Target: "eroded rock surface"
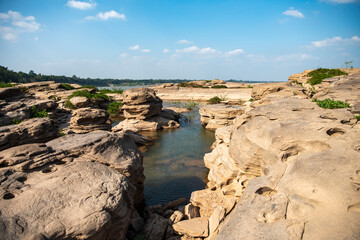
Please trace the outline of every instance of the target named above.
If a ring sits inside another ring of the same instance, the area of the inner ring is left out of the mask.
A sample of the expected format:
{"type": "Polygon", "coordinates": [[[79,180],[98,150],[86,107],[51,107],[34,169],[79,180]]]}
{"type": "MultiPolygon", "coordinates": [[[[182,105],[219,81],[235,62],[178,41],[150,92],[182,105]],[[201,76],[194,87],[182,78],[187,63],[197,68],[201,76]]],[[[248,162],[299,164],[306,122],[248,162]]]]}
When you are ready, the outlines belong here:
{"type": "Polygon", "coordinates": [[[76,133],[86,133],[97,130],[110,130],[111,128],[110,120],[109,119],[109,115],[106,111],[102,109],[86,108],[83,108],[73,111],[72,116],[70,122],[70,129],[76,133]]]}
{"type": "Polygon", "coordinates": [[[146,88],[136,88],[127,90],[123,93],[124,99],[124,105],[122,108],[124,111],[124,116],[126,119],[118,124],[111,129],[116,132],[130,130],[135,132],[144,131],[156,131],[162,129],[166,129],[177,128],[180,126],[177,120],[179,118],[179,114],[174,111],[170,109],[162,109],[162,100],[156,96],[156,92],[152,89],[146,88]]]}
{"type": "Polygon", "coordinates": [[[29,119],[22,122],[20,124],[10,125],[0,127],[0,151],[14,146],[31,143],[42,143],[50,140],[55,138],[59,136],[58,130],[54,127],[49,118],[32,118],[34,119],[29,119]]]}
{"type": "Polygon", "coordinates": [[[81,135],[73,134],[53,140],[45,144],[30,144],[14,147],[0,152],[0,190],[1,194],[0,205],[1,214],[0,219],[0,239],[124,239],[135,204],[140,203],[142,199],[144,177],[142,165],[142,156],[128,135],[99,131],[81,135]]]}
{"type": "Polygon", "coordinates": [[[211,130],[215,130],[218,128],[226,126],[232,125],[234,120],[236,116],[240,115],[244,112],[244,108],[239,106],[233,106],[221,104],[216,104],[212,105],[208,105],[204,106],[199,109],[199,112],[201,116],[201,123],[207,127],[205,128],[211,130]]]}

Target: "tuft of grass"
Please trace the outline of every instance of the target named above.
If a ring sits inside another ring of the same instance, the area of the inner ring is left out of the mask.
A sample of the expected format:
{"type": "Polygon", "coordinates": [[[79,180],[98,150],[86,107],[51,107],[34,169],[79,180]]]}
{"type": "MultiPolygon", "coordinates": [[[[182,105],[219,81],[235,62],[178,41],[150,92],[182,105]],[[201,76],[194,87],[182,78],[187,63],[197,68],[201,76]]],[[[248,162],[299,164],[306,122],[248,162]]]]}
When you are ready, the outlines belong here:
{"type": "Polygon", "coordinates": [[[64,104],[65,106],[71,109],[75,109],[75,107],[70,101],[70,99],[67,99],[64,104]]]}
{"type": "Polygon", "coordinates": [[[80,88],[86,88],[91,89],[98,90],[98,88],[92,85],[84,85],[80,88]]]}
{"type": "Polygon", "coordinates": [[[32,106],[30,109],[30,114],[31,118],[42,118],[49,117],[49,116],[46,109],[45,109],[41,111],[35,106],[32,106]]]}
{"type": "Polygon", "coordinates": [[[313,99],[312,101],[317,103],[318,106],[327,109],[333,109],[346,108],[350,108],[350,104],[346,102],[333,100],[328,98],[324,100],[313,99]]]}
{"type": "Polygon", "coordinates": [[[0,88],[4,88],[16,86],[17,84],[6,83],[0,82],[0,88]]]}
{"type": "Polygon", "coordinates": [[[63,129],[59,130],[58,131],[61,136],[65,136],[66,134],[63,129]]]}
{"type": "Polygon", "coordinates": [[[223,85],[214,85],[210,88],[227,88],[227,86],[223,85]]]}
{"type": "Polygon", "coordinates": [[[208,103],[213,104],[217,104],[221,102],[222,101],[226,100],[226,97],[224,96],[217,96],[210,98],[208,101],[208,103]]]}
{"type": "Polygon", "coordinates": [[[253,88],[253,86],[252,85],[248,85],[247,88],[253,88]]]}
{"type": "Polygon", "coordinates": [[[199,106],[199,103],[198,103],[194,101],[190,101],[183,103],[183,107],[191,110],[191,109],[195,108],[199,106]]]}
{"type": "Polygon", "coordinates": [[[16,125],[21,123],[22,121],[18,119],[14,118],[13,120],[12,118],[11,124],[16,125]]]}
{"type": "Polygon", "coordinates": [[[110,114],[108,115],[114,116],[118,115],[120,112],[120,106],[121,108],[123,106],[123,102],[119,102],[116,101],[112,102],[108,105],[107,112],[110,114]]]}
{"type": "Polygon", "coordinates": [[[252,98],[250,98],[249,101],[252,102],[255,100],[252,98]]]}
{"type": "Polygon", "coordinates": [[[60,87],[66,90],[70,90],[75,89],[74,87],[67,83],[62,83],[61,82],[60,87]]]}
{"type": "Polygon", "coordinates": [[[122,94],[124,90],[120,88],[113,88],[115,89],[110,90],[112,89],[102,89],[98,91],[105,94],[108,93],[117,93],[122,94]]]}
{"type": "Polygon", "coordinates": [[[354,116],[359,122],[360,120],[360,115],[356,115],[354,116]]]}
{"type": "Polygon", "coordinates": [[[342,71],[339,69],[333,69],[319,68],[307,74],[308,77],[312,77],[307,81],[312,85],[320,84],[321,83],[323,79],[334,77],[334,76],[347,75],[347,73],[342,71]]]}
{"type": "Polygon", "coordinates": [[[56,101],[60,101],[61,99],[61,97],[54,96],[50,96],[49,98],[48,96],[48,99],[56,101]]]}

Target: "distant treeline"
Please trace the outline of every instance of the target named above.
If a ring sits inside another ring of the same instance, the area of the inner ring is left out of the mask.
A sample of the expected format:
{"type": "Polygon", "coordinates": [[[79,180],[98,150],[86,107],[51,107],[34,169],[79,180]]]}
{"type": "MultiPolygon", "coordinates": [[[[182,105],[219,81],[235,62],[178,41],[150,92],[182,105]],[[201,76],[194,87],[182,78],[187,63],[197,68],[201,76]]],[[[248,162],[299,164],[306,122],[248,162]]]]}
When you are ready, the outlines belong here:
{"type": "Polygon", "coordinates": [[[89,78],[80,78],[74,75],[73,77],[61,76],[47,75],[37,74],[32,70],[28,73],[21,72],[17,72],[10,70],[6,67],[0,66],[0,82],[7,83],[13,82],[18,83],[26,83],[46,81],[54,81],[57,83],[73,83],[82,85],[105,86],[118,86],[145,85],[149,85],[167,83],[178,83],[189,80],[183,79],[166,80],[162,79],[146,79],[142,80],[122,79],[105,79],[95,78],[97,79],[89,78]]]}
{"type": "MultiPolygon", "coordinates": [[[[122,86],[145,85],[150,85],[168,83],[180,83],[186,81],[191,81],[193,80],[181,79],[145,79],[141,80],[125,79],[116,79],[84,78],[80,78],[74,75],[72,77],[62,76],[47,75],[37,74],[32,70],[28,73],[20,72],[22,71],[17,72],[10,70],[6,67],[0,66],[0,82],[7,83],[13,82],[18,83],[26,83],[46,81],[53,81],[57,83],[73,83],[82,85],[105,86],[122,86]]],[[[237,80],[232,80],[232,79],[228,81],[235,82],[249,82],[251,81],[237,80]]]]}

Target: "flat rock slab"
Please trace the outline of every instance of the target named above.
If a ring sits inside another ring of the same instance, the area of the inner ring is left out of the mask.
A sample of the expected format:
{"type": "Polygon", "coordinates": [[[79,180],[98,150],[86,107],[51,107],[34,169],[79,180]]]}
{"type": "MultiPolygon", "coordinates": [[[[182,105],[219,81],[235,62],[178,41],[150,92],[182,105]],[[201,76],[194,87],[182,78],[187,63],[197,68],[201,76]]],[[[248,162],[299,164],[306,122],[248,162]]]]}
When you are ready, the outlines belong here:
{"type": "Polygon", "coordinates": [[[193,237],[207,237],[208,235],[208,220],[204,218],[193,218],[193,219],[181,221],[173,225],[174,230],[181,235],[187,235],[193,237]]]}

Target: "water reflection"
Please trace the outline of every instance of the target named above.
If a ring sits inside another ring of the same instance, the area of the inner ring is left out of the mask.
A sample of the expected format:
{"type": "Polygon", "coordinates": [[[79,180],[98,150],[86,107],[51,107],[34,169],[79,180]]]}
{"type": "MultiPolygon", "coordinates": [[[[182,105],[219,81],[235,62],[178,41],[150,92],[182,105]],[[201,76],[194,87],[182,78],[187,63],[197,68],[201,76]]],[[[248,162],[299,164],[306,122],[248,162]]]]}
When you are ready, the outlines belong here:
{"type": "Polygon", "coordinates": [[[214,132],[206,130],[201,124],[198,109],[194,109],[193,111],[186,113],[180,122],[180,129],[160,132],[156,133],[156,138],[153,145],[148,146],[144,154],[144,170],[146,178],[145,185],[145,200],[148,205],[162,204],[176,199],[181,197],[185,197],[189,198],[192,191],[205,188],[205,181],[208,169],[204,167],[203,157],[205,153],[210,152],[210,147],[214,140],[214,132]]]}

